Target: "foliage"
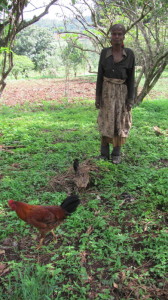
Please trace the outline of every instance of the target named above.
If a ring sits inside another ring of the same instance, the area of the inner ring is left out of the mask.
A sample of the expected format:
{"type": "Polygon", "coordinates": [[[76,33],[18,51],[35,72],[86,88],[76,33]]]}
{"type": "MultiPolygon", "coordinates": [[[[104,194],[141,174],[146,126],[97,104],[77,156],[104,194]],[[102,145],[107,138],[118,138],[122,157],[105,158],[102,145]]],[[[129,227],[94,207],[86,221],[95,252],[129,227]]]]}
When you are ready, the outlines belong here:
{"type": "Polygon", "coordinates": [[[0,54],[4,52],[10,53],[12,50],[11,50],[7,47],[0,47],[0,54]]]}
{"type": "Polygon", "coordinates": [[[0,7],[0,12],[2,12],[3,11],[7,13],[9,9],[10,10],[12,6],[11,4],[11,1],[5,0],[1,0],[0,7]]]}
{"type": "Polygon", "coordinates": [[[71,41],[67,41],[67,45],[63,50],[61,54],[62,59],[63,63],[64,64],[65,64],[68,70],[68,73],[72,66],[74,73],[75,77],[77,74],[77,69],[78,69],[80,65],[82,65],[84,61],[83,62],[84,55],[81,50],[76,47],[80,47],[81,45],[80,43],[74,40],[69,40],[71,41]]]}
{"type": "MultiPolygon", "coordinates": [[[[23,76],[28,77],[28,72],[29,72],[34,69],[34,65],[32,61],[26,56],[20,55],[21,56],[14,54],[14,57],[13,62],[14,66],[11,73],[16,78],[14,79],[18,79],[18,75],[23,75],[21,76],[25,77],[23,76]]],[[[2,62],[2,58],[0,55],[0,65],[2,62]]],[[[0,72],[2,71],[0,67],[0,72]]]]}
{"type": "MultiPolygon", "coordinates": [[[[55,280],[59,274],[60,270],[58,269],[52,272],[51,273],[50,267],[51,269],[50,265],[45,266],[35,265],[29,266],[27,265],[25,269],[23,267],[21,263],[16,264],[14,261],[10,263],[13,270],[9,276],[9,285],[7,286],[6,287],[10,296],[11,292],[12,289],[12,299],[16,300],[19,299],[30,299],[34,300],[47,299],[52,295],[55,288],[55,280]],[[13,291],[13,288],[13,278],[15,278],[15,287],[13,291]],[[44,282],[44,284],[40,283],[44,282]]],[[[1,299],[4,299],[3,294],[1,299]]],[[[5,298],[8,299],[10,298],[5,298]]]]}
{"type": "Polygon", "coordinates": [[[96,160],[100,142],[96,124],[97,112],[94,107],[93,101],[78,101],[71,102],[64,99],[58,103],[54,102],[44,102],[13,107],[1,106],[1,119],[0,144],[6,146],[2,152],[0,161],[1,169],[1,201],[0,206],[1,244],[5,252],[1,251],[1,262],[9,268],[1,278],[1,286],[0,291],[1,299],[62,299],[129,299],[131,294],[131,299],[166,299],[167,291],[166,284],[167,258],[167,162],[168,164],[166,131],[167,125],[167,116],[165,112],[168,108],[167,100],[158,99],[145,101],[133,110],[133,127],[128,141],[123,148],[123,162],[119,165],[114,165],[109,162],[96,160]],[[30,230],[7,206],[7,199],[23,200],[33,204],[59,204],[66,195],[65,190],[58,191],[51,189],[49,182],[51,178],[66,171],[72,164],[76,157],[83,161],[89,158],[99,167],[99,172],[93,173],[92,184],[85,190],[79,191],[81,202],[79,209],[58,230],[58,241],[55,245],[49,236],[44,247],[39,251],[35,250],[36,241],[35,230],[30,230]],[[165,134],[156,135],[153,129],[157,124],[165,134]],[[8,148],[13,145],[13,149],[8,148]]]}
{"type": "MultiPolygon", "coordinates": [[[[43,6],[42,12],[37,15],[34,15],[32,19],[28,20],[25,20],[24,15],[24,11],[28,4],[33,5],[31,1],[23,0],[22,1],[18,0],[13,1],[9,0],[2,0],[0,6],[0,43],[1,47],[7,48],[11,50],[17,33],[18,33],[25,28],[33,24],[39,20],[48,13],[50,7],[58,1],[56,0],[52,0],[48,1],[48,3],[43,6]]],[[[6,84],[5,81],[13,66],[13,53],[11,52],[9,53],[5,51],[3,56],[2,69],[0,80],[0,96],[6,84]]],[[[36,6],[35,11],[38,10],[38,6],[36,6]]]]}
{"type": "Polygon", "coordinates": [[[53,33],[52,31],[46,28],[41,28],[37,26],[34,25],[29,27],[25,29],[16,36],[16,40],[13,49],[14,52],[19,55],[25,55],[29,57],[34,63],[35,65],[35,69],[40,71],[48,67],[49,63],[48,58],[54,55],[55,53],[55,45],[53,33]]]}
{"type": "Polygon", "coordinates": [[[22,55],[14,55],[14,66],[12,70],[12,73],[16,80],[18,77],[18,75],[23,75],[21,76],[25,77],[23,76],[28,77],[28,72],[29,72],[35,68],[34,64],[31,60],[31,59],[26,56],[22,55]]]}

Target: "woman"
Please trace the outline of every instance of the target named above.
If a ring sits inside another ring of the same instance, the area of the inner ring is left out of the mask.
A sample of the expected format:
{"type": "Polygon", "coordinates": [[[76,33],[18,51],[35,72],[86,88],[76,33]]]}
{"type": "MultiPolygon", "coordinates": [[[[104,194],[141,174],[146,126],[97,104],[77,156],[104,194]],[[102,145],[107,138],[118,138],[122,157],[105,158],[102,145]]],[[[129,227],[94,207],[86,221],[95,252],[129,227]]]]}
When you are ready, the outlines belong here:
{"type": "Polygon", "coordinates": [[[112,159],[112,162],[116,164],[120,163],[121,159],[121,147],[125,142],[131,127],[132,120],[131,119],[131,108],[134,103],[134,78],[135,60],[133,51],[129,48],[125,48],[123,43],[125,36],[125,27],[121,24],[114,24],[111,29],[111,41],[112,47],[106,48],[103,49],[100,56],[96,88],[96,108],[100,109],[98,117],[98,123],[101,136],[101,157],[105,159],[112,159]],[[113,150],[110,158],[109,147],[109,143],[113,143],[113,150]]]}

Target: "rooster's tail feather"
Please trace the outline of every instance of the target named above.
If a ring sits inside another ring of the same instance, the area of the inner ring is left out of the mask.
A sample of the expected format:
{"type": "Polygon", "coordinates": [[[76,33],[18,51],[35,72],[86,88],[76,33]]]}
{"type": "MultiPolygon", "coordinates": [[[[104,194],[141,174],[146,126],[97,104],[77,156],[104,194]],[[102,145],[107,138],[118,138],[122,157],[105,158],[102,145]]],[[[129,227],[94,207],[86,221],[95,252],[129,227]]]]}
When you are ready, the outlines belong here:
{"type": "Polygon", "coordinates": [[[76,195],[73,195],[69,196],[64,200],[60,206],[66,211],[70,214],[75,211],[80,202],[79,197],[76,195]]]}

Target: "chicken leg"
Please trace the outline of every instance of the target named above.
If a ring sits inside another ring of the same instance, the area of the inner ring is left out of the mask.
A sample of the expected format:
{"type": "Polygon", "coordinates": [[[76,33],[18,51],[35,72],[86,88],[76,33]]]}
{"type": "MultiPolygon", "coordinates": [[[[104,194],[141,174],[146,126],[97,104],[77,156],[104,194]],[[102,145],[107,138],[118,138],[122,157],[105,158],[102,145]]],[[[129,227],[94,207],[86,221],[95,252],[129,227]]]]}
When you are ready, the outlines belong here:
{"type": "Polygon", "coordinates": [[[36,248],[38,250],[42,247],[44,239],[44,238],[43,236],[40,240],[40,241],[36,248]]]}
{"type": "Polygon", "coordinates": [[[57,242],[57,238],[56,234],[55,234],[53,229],[52,228],[51,232],[56,242],[57,242]]]}

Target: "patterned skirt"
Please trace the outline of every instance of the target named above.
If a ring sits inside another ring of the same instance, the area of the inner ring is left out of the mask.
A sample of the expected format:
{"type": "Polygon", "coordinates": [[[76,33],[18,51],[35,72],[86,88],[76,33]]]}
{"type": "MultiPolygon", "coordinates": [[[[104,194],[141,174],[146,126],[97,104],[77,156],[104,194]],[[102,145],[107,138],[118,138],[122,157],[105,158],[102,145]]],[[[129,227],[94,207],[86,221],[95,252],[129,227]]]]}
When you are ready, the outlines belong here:
{"type": "Polygon", "coordinates": [[[129,131],[132,125],[132,121],[131,112],[126,109],[127,86],[124,84],[124,80],[108,78],[104,77],[102,96],[102,106],[100,109],[98,117],[98,123],[100,134],[105,137],[109,138],[113,138],[117,137],[124,138],[128,137],[129,131]]]}

